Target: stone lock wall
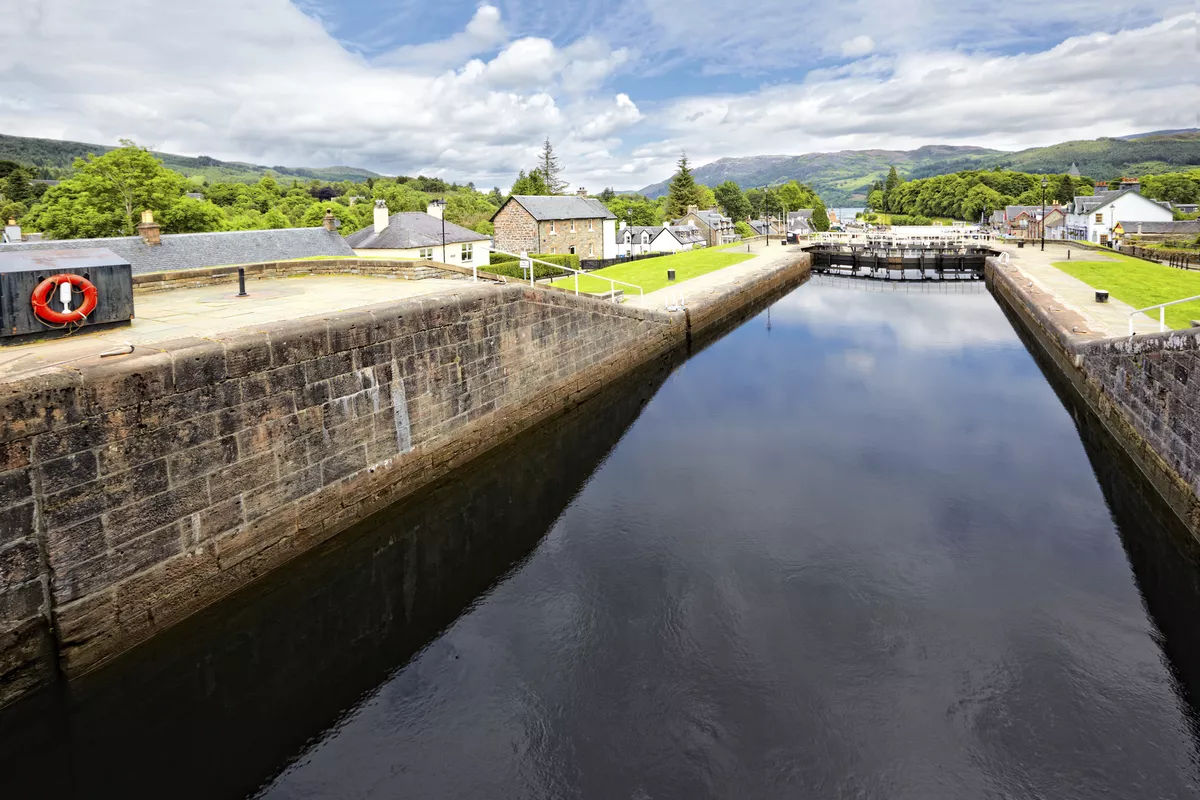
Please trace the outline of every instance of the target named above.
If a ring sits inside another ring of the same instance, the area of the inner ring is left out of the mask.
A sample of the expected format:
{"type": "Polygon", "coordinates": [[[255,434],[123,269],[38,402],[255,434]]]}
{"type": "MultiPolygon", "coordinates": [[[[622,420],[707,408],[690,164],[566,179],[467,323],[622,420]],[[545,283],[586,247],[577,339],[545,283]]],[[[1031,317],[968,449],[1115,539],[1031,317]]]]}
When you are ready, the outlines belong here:
{"type": "Polygon", "coordinates": [[[1023,277],[1016,268],[991,257],[986,262],[985,275],[992,292],[1056,366],[1192,534],[1200,540],[1200,401],[1200,332],[1181,331],[1108,339],[1087,331],[1086,320],[1023,277]]]}
{"type": "Polygon", "coordinates": [[[517,254],[523,251],[530,253],[539,253],[538,224],[530,214],[515,201],[510,201],[498,212],[493,221],[495,248],[505,252],[517,254]]]}
{"type": "Polygon", "coordinates": [[[683,341],[683,319],[554,292],[512,286],[470,285],[455,295],[402,301],[324,318],[288,322],[266,331],[175,342],[127,356],[65,365],[0,389],[0,704],[59,668],[69,676],[89,670],[518,432],[601,388],[608,380],[683,341]],[[46,642],[52,639],[56,655],[47,663],[46,642]]]}

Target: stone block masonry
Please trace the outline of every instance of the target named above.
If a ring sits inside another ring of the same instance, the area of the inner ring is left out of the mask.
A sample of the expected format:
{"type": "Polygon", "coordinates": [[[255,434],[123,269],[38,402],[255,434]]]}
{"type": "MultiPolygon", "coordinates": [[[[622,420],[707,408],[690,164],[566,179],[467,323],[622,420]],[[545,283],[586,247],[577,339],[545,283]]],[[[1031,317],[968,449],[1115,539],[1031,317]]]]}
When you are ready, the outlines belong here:
{"type": "Polygon", "coordinates": [[[991,290],[1059,369],[1192,534],[1200,540],[1200,331],[1180,331],[1107,339],[1087,331],[1085,320],[1053,297],[1036,289],[1014,269],[996,259],[988,259],[986,275],[991,290]]]}
{"type": "Polygon", "coordinates": [[[0,388],[0,668],[0,692],[9,699],[45,679],[56,666],[69,676],[87,671],[544,418],[592,394],[616,376],[683,341],[683,318],[526,287],[465,284],[462,291],[204,339],[172,342],[160,350],[60,367],[0,388]]]}
{"type": "Polygon", "coordinates": [[[140,348],[132,355],[76,361],[0,385],[0,705],[61,673],[71,678],[98,666],[546,418],[565,411],[655,356],[683,346],[695,332],[721,330],[746,310],[787,290],[809,274],[804,255],[714,293],[685,312],[671,314],[515,284],[463,283],[459,290],[199,339],[180,340],[140,348]]]}

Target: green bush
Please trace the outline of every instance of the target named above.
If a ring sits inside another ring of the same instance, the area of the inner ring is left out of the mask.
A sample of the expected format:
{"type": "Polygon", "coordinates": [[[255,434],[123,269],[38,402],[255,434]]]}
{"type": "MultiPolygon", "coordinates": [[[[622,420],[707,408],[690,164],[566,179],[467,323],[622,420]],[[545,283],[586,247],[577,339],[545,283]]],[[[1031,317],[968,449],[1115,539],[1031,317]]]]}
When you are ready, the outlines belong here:
{"type": "Polygon", "coordinates": [[[500,264],[509,261],[517,261],[517,257],[493,251],[489,255],[491,265],[500,264]]]}
{"type": "MultiPolygon", "coordinates": [[[[490,266],[487,270],[495,274],[519,278],[528,278],[521,269],[518,258],[492,252],[490,256],[490,266]]],[[[579,256],[573,254],[532,254],[532,258],[577,270],[581,269],[579,256]]],[[[535,278],[558,277],[571,273],[540,263],[534,262],[535,278]]]]}
{"type": "Polygon", "coordinates": [[[933,220],[928,217],[920,215],[914,215],[892,214],[890,223],[894,226],[927,226],[933,224],[933,220]]]}

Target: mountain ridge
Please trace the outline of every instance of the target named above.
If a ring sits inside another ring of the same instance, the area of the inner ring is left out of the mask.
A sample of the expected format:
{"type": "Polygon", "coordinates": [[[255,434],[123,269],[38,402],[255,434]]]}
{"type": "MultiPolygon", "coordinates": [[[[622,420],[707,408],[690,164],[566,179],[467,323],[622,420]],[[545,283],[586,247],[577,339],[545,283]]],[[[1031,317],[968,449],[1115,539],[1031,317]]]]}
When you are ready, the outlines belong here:
{"type": "MultiPolygon", "coordinates": [[[[185,156],[157,151],[150,151],[167,166],[187,176],[227,182],[255,182],[268,172],[287,177],[333,181],[349,180],[359,182],[384,176],[369,170],[349,166],[299,167],[267,166],[238,161],[225,161],[206,156],[185,156]]],[[[47,168],[52,171],[69,169],[76,158],[92,154],[100,155],[117,147],[65,140],[15,136],[0,133],[0,159],[47,168]]]]}
{"type": "MultiPolygon", "coordinates": [[[[906,180],[971,169],[1011,168],[1022,171],[1062,174],[1075,162],[1084,175],[1102,179],[1115,178],[1126,172],[1147,173],[1173,171],[1200,166],[1200,129],[1193,128],[1069,142],[1018,151],[1002,151],[983,147],[950,145],[927,145],[911,150],[868,149],[788,155],[725,157],[693,169],[695,181],[713,187],[726,180],[735,180],[743,189],[795,180],[811,185],[829,206],[848,205],[863,201],[873,181],[883,179],[893,164],[906,180]]],[[[655,199],[666,192],[670,179],[644,187],[639,193],[655,199]]]]}

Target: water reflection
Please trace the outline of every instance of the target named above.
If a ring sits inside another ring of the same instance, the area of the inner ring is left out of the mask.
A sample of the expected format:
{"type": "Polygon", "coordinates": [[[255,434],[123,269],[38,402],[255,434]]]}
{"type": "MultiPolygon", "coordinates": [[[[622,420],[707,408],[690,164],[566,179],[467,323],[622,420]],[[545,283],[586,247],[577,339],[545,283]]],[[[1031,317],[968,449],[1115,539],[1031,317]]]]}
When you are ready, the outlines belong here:
{"type": "Polygon", "coordinates": [[[567,415],[498,450],[397,513],[382,514],[271,577],[269,584],[253,589],[183,624],[100,672],[0,712],[0,797],[236,798],[250,793],[382,682],[531,551],[664,380],[672,364],[662,360],[567,415]]]}
{"type": "Polygon", "coordinates": [[[523,566],[272,783],[267,798],[363,796],[542,797],[1181,797],[1196,787],[1195,749],[1179,694],[1075,426],[988,294],[871,296],[814,281],[772,308],[771,329],[759,318],[687,362],[663,387],[629,433],[523,566]]]}

